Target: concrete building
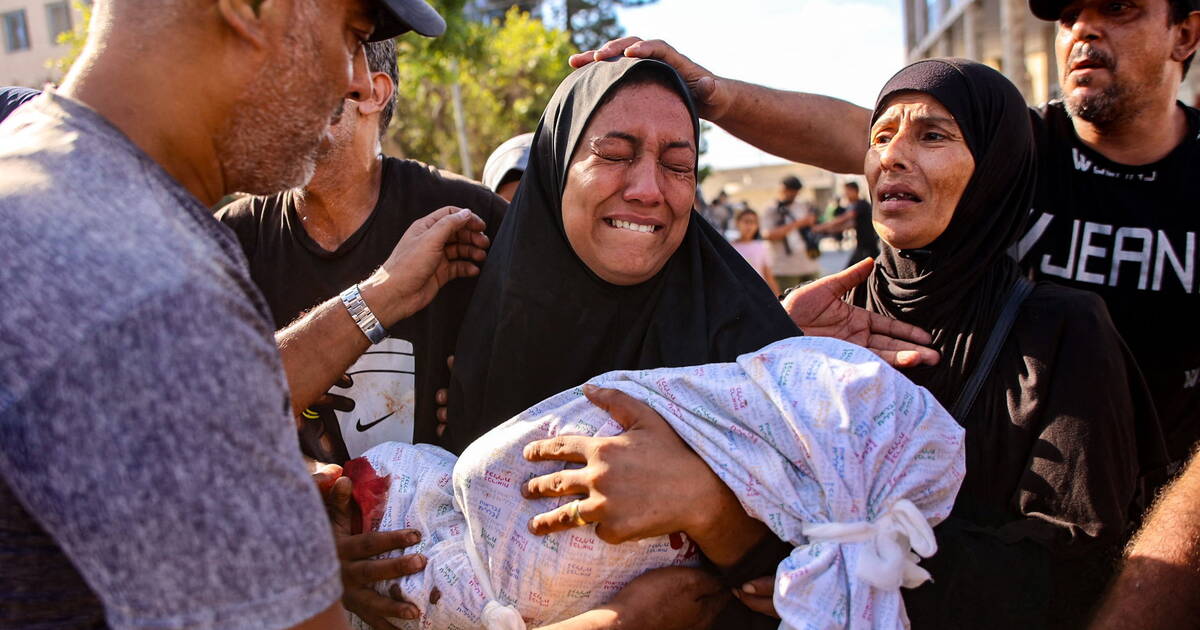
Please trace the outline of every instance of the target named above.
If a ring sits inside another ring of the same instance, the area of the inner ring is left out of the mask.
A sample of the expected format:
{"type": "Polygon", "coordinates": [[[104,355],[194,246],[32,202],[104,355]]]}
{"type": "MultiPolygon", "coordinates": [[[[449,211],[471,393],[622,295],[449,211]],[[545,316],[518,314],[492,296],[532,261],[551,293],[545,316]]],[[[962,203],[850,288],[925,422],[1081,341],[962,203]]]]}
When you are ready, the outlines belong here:
{"type": "Polygon", "coordinates": [[[0,84],[36,87],[62,79],[49,66],[50,62],[63,56],[67,51],[67,47],[56,42],[60,33],[72,30],[81,24],[82,16],[69,0],[0,0],[0,84]]]}
{"type": "MultiPolygon", "coordinates": [[[[1061,96],[1054,47],[1057,25],[1037,19],[1029,12],[1027,0],[902,0],[905,45],[909,62],[930,57],[955,56],[978,60],[1003,72],[1023,93],[1030,104],[1038,105],[1061,96]]],[[[1191,72],[1180,91],[1180,99],[1195,106],[1200,86],[1200,72],[1191,72]]]]}
{"type": "Polygon", "coordinates": [[[909,61],[932,57],[963,57],[983,62],[1003,72],[1022,92],[1030,104],[1043,103],[1059,94],[1054,52],[1055,24],[1038,20],[1029,12],[1027,0],[901,0],[903,9],[905,45],[909,61]]]}

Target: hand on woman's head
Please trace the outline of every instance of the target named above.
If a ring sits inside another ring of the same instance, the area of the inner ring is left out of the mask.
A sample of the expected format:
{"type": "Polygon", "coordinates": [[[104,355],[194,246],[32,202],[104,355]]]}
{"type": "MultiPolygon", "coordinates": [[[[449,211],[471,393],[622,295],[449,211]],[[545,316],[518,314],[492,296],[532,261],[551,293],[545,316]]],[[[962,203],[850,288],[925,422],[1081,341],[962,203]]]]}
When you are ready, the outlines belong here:
{"type": "Polygon", "coordinates": [[[643,283],[659,272],[679,246],[686,234],[695,192],[697,148],[692,118],[680,95],[659,83],[635,83],[618,88],[612,99],[597,110],[579,140],[570,164],[562,200],[563,225],[570,245],[583,262],[599,277],[612,284],[629,285],[643,283]]]}
{"type": "Polygon", "coordinates": [[[871,128],[865,168],[875,206],[872,221],[880,238],[896,249],[912,249],[926,247],[947,229],[975,167],[975,161],[959,126],[950,112],[931,95],[919,92],[909,92],[895,95],[871,128]]]}

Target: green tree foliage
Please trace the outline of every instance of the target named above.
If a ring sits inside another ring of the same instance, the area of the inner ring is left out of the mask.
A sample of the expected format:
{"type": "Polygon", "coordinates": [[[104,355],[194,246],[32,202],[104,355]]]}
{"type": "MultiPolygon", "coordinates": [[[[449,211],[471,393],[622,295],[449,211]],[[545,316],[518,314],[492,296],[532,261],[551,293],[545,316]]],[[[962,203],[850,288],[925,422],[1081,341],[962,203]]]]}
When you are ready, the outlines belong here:
{"type": "Polygon", "coordinates": [[[616,11],[617,7],[631,7],[652,4],[658,0],[563,0],[560,9],[565,27],[571,32],[572,40],[578,50],[589,50],[598,48],[606,42],[625,35],[624,29],[617,20],[616,11]]]}
{"type": "Polygon", "coordinates": [[[447,18],[447,35],[434,39],[405,35],[398,40],[399,80],[396,114],[388,133],[388,148],[395,153],[462,173],[451,86],[459,84],[473,176],[479,177],[488,154],[500,143],[515,135],[534,130],[545,106],[559,83],[571,71],[566,59],[574,51],[568,33],[552,29],[514,7],[507,12],[504,20],[487,23],[473,22],[462,16],[463,0],[433,0],[432,4],[447,18]]]}
{"type": "Polygon", "coordinates": [[[57,43],[67,45],[69,48],[63,57],[47,61],[46,65],[57,72],[59,80],[63,77],[82,51],[87,38],[88,28],[91,19],[92,9],[92,4],[83,2],[79,0],[72,0],[71,5],[80,14],[82,19],[76,23],[71,31],[60,33],[57,38],[57,43]]]}

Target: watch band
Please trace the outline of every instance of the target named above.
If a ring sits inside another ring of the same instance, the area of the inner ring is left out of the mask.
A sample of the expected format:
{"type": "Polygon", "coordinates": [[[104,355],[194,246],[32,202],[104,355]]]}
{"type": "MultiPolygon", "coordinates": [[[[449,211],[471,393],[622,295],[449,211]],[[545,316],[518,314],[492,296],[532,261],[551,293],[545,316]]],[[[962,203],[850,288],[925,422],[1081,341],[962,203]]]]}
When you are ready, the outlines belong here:
{"type": "Polygon", "coordinates": [[[358,327],[372,344],[377,344],[389,335],[386,330],[380,323],[375,315],[363,300],[358,284],[351,286],[340,294],[340,298],[358,327]]]}

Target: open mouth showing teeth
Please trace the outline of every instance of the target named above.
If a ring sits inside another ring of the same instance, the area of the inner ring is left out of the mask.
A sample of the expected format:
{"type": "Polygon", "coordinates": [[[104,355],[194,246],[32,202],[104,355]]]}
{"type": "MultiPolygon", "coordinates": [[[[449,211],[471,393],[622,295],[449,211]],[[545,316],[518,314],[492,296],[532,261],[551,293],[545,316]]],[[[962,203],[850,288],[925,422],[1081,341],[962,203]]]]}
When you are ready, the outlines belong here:
{"type": "Polygon", "coordinates": [[[908,201],[919,202],[922,200],[915,195],[905,192],[891,192],[882,194],[881,199],[883,201],[890,201],[894,200],[901,201],[908,201]]]}
{"type": "Polygon", "coordinates": [[[628,230],[645,233],[651,233],[661,229],[659,226],[639,224],[617,219],[604,219],[605,222],[611,226],[616,228],[628,230]]]}

